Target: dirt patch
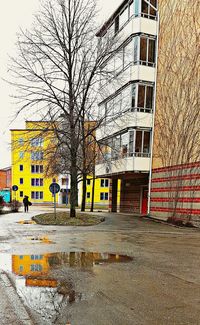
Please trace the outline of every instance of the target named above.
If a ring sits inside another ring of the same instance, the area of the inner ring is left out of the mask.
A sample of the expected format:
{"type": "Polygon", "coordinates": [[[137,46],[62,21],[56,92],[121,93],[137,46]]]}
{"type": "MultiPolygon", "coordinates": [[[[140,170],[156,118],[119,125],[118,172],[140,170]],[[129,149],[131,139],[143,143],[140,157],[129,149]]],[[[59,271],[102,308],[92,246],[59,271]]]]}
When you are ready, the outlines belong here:
{"type": "Polygon", "coordinates": [[[61,225],[68,226],[66,225],[73,226],[86,226],[95,225],[105,221],[105,218],[101,216],[97,216],[92,214],[78,213],[77,212],[76,218],[70,218],[70,216],[69,212],[58,212],[56,215],[56,219],[54,213],[46,213],[42,214],[32,217],[32,221],[33,219],[37,224],[48,225],[61,225]]]}

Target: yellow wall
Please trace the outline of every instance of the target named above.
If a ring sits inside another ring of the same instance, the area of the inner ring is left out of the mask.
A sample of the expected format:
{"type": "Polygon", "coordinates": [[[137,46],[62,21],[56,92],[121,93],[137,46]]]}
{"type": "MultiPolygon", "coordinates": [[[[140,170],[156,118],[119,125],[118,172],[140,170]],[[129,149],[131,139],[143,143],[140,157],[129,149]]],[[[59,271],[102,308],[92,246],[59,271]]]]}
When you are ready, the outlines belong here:
{"type": "MultiPolygon", "coordinates": [[[[24,194],[25,195],[29,196],[29,200],[33,203],[46,203],[53,202],[53,198],[51,192],[49,191],[49,187],[54,177],[45,177],[45,169],[47,165],[47,158],[46,153],[51,141],[50,136],[48,136],[48,133],[44,134],[39,130],[39,122],[29,122],[25,124],[27,128],[23,130],[11,130],[11,141],[12,163],[12,185],[17,185],[19,189],[16,193],[12,191],[12,198],[15,198],[16,194],[16,199],[22,202],[24,194]],[[44,155],[43,160],[31,160],[31,151],[43,151],[44,155]],[[42,146],[30,146],[30,140],[38,137],[42,137],[44,141],[42,146]],[[43,165],[43,173],[32,173],[31,169],[31,165],[43,165]],[[32,178],[38,178],[43,179],[43,186],[32,186],[31,181],[32,178]],[[43,192],[43,199],[34,199],[30,196],[32,191],[37,192],[43,192]],[[20,158],[20,153],[24,152],[24,156],[20,158]],[[20,171],[20,165],[23,165],[23,171],[20,171]],[[23,178],[23,184],[20,184],[20,178],[23,178]],[[23,196],[20,197],[20,191],[23,191],[23,196]],[[19,139],[23,139],[23,142],[20,143],[19,139]]],[[[41,128],[44,127],[44,122],[41,122],[41,128]]],[[[57,178],[55,177],[55,178],[57,182],[57,178]]]]}
{"type": "MultiPolygon", "coordinates": [[[[102,178],[104,180],[104,184],[105,184],[105,180],[108,180],[108,187],[102,187],[101,184],[101,178],[98,178],[96,180],[95,178],[95,182],[94,201],[94,206],[95,204],[96,208],[100,207],[108,208],[109,204],[109,188],[110,180],[105,178],[102,178]],[[108,200],[101,200],[100,197],[100,193],[108,193],[108,200]]],[[[93,182],[92,177],[89,176],[86,178],[90,180],[90,185],[87,185],[86,193],[90,193],[90,198],[87,198],[87,194],[86,197],[86,206],[90,206],[92,198],[92,188],[93,182]]],[[[121,182],[119,179],[118,184],[118,192],[117,201],[119,205],[120,199],[120,188],[121,182]]],[[[81,189],[81,195],[82,193],[82,187],[81,189]]]]}
{"type": "MultiPolygon", "coordinates": [[[[94,204],[98,206],[108,207],[109,201],[109,178],[108,181],[108,187],[101,187],[101,179],[97,178],[99,179],[95,179],[95,183],[94,200],[94,204]],[[108,195],[108,200],[100,200],[100,193],[107,193],[108,195]]],[[[90,205],[91,204],[92,196],[92,186],[93,182],[92,177],[88,177],[88,178],[90,181],[90,185],[87,185],[87,188],[86,193],[90,193],[90,198],[87,198],[87,194],[86,197],[86,205],[90,205]]],[[[105,178],[104,180],[106,180],[105,178]]]]}

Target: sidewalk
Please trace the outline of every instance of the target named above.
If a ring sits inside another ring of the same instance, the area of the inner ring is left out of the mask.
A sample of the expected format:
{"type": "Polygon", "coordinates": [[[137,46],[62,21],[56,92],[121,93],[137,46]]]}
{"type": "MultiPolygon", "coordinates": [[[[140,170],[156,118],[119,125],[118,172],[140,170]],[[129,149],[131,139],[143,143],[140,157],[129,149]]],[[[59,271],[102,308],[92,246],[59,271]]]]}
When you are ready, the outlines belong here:
{"type": "Polygon", "coordinates": [[[12,284],[6,273],[2,271],[0,271],[0,324],[30,325],[34,325],[28,313],[19,297],[16,292],[15,289],[12,284]]]}

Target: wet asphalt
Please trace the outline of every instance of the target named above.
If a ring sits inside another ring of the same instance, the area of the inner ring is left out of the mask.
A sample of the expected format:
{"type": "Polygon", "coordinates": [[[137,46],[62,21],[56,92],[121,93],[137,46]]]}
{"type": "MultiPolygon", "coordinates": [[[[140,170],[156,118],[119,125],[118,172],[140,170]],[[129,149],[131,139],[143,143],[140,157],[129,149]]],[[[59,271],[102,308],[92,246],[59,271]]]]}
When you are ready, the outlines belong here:
{"type": "Polygon", "coordinates": [[[32,224],[17,223],[22,220],[29,220],[41,210],[46,212],[47,208],[33,208],[27,215],[22,212],[14,214],[0,215],[0,324],[27,324],[116,325],[173,325],[200,324],[200,233],[199,229],[179,228],[131,215],[115,214],[102,212],[106,221],[96,226],[83,227],[43,226],[32,224]]]}

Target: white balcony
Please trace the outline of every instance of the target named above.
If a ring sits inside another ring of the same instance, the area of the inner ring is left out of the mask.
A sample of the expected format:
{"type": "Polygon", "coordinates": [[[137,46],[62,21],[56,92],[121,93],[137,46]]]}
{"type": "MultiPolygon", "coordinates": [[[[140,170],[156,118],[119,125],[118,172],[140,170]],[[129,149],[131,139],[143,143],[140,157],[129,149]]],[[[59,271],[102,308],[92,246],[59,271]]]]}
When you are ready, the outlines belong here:
{"type": "Polygon", "coordinates": [[[104,83],[104,85],[101,85],[101,101],[105,100],[107,98],[115,93],[115,92],[126,84],[132,81],[138,80],[145,81],[151,83],[155,83],[155,67],[143,65],[139,65],[129,64],[125,69],[125,70],[120,72],[116,77],[112,79],[108,82],[104,83]]]}
{"type": "Polygon", "coordinates": [[[127,23],[117,34],[117,38],[118,38],[120,43],[123,43],[130,35],[139,33],[146,34],[154,36],[158,35],[157,34],[157,26],[158,22],[155,20],[150,19],[142,17],[136,17],[131,19],[127,22],[127,23]]]}
{"type": "Polygon", "coordinates": [[[127,112],[124,114],[120,115],[115,119],[110,119],[112,120],[101,127],[101,128],[97,129],[96,134],[97,140],[100,140],[119,132],[125,129],[130,128],[136,128],[134,127],[141,128],[152,128],[153,115],[152,113],[136,112],[138,111],[134,112],[127,112]]]}
{"type": "Polygon", "coordinates": [[[149,172],[150,168],[150,158],[148,157],[128,157],[121,159],[117,160],[113,160],[105,163],[99,164],[97,164],[95,168],[95,172],[97,177],[108,177],[113,175],[114,174],[129,172],[149,172]]]}

